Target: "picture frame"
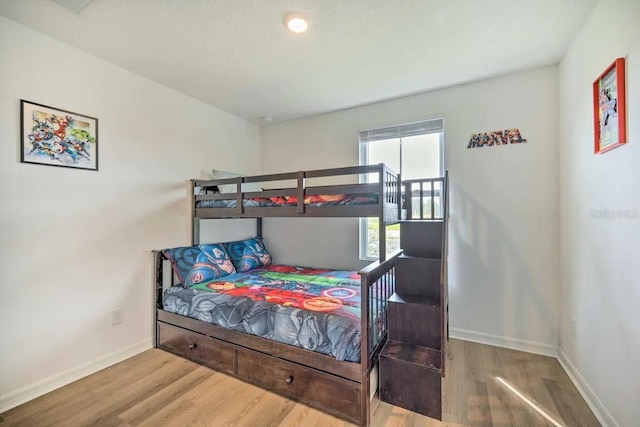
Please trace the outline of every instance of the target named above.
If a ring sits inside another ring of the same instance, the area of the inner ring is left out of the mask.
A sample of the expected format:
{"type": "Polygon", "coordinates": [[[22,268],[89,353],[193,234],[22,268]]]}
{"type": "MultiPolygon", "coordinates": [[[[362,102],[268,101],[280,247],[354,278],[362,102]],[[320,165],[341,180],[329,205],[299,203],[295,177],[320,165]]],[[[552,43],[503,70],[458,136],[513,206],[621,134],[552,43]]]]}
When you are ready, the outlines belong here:
{"type": "Polygon", "coordinates": [[[98,171],[98,118],[36,103],[21,99],[21,128],[20,137],[21,163],[27,163],[71,168],[98,171]]]}
{"type": "Polygon", "coordinates": [[[626,144],[627,140],[626,129],[626,98],[625,75],[625,58],[618,58],[593,82],[594,123],[594,154],[601,154],[626,144]]]}

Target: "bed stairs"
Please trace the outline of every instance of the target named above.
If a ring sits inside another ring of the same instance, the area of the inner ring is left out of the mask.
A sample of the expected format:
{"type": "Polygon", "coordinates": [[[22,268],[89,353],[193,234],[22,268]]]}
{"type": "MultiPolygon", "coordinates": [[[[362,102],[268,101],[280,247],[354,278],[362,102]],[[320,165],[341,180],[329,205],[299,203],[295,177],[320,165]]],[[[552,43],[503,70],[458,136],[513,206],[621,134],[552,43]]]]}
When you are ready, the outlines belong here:
{"type": "Polygon", "coordinates": [[[388,340],[380,355],[380,400],[436,419],[442,420],[442,378],[445,372],[446,346],[448,338],[446,272],[442,263],[442,255],[444,224],[442,220],[436,221],[404,221],[400,223],[400,241],[403,253],[396,262],[396,291],[388,300],[388,340]]]}

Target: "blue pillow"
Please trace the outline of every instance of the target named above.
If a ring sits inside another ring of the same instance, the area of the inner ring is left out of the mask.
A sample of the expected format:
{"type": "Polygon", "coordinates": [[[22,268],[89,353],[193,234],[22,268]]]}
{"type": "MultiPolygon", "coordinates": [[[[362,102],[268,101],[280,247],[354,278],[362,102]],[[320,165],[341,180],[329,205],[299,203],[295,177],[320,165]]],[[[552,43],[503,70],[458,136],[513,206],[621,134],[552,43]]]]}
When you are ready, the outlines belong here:
{"type": "Polygon", "coordinates": [[[272,260],[272,256],[267,250],[261,237],[256,237],[247,240],[225,243],[225,246],[231,260],[237,272],[245,272],[249,270],[271,264],[272,260]]]}
{"type": "Polygon", "coordinates": [[[195,246],[169,249],[164,250],[163,254],[169,259],[176,274],[183,285],[187,287],[203,282],[220,278],[237,272],[223,244],[204,244],[195,246]]]}

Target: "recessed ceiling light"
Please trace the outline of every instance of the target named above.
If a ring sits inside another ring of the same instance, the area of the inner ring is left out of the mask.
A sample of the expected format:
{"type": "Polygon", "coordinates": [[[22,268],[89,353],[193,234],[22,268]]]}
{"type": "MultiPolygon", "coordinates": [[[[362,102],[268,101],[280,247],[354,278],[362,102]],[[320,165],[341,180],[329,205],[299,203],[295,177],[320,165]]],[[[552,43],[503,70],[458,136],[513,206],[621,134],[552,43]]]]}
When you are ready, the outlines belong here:
{"type": "Polygon", "coordinates": [[[309,22],[308,18],[304,13],[298,12],[292,12],[285,15],[283,20],[285,27],[294,33],[302,33],[306,31],[309,26],[309,22]]]}

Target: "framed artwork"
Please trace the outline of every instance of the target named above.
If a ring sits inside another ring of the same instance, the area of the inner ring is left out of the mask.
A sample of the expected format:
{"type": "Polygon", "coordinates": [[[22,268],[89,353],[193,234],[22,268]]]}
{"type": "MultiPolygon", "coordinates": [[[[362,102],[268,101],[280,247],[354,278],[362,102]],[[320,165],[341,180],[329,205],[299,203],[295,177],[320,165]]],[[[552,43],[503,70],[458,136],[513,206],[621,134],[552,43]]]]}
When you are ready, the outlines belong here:
{"type": "Polygon", "coordinates": [[[98,119],[93,117],[21,100],[21,162],[98,171],[98,119]]]}
{"type": "Polygon", "coordinates": [[[625,144],[626,140],[626,111],[625,88],[625,58],[618,58],[593,82],[594,122],[594,154],[600,154],[625,144]]]}

